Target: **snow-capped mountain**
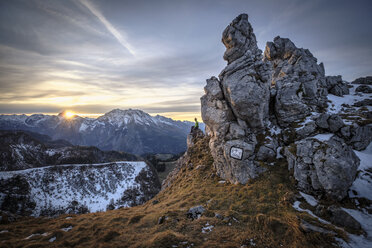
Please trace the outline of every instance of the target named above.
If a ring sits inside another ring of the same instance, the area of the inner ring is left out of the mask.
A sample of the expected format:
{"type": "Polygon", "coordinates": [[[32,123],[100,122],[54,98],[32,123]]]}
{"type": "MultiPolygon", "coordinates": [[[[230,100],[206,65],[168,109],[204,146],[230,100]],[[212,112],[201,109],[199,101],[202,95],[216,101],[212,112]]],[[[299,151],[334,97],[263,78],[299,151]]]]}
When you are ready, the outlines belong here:
{"type": "MultiPolygon", "coordinates": [[[[193,123],[186,121],[177,121],[161,116],[151,116],[143,111],[130,109],[126,110],[115,109],[95,119],[91,118],[83,118],[79,116],[75,116],[71,118],[66,118],[61,114],[57,116],[51,115],[35,114],[30,116],[22,115],[0,115],[0,129],[5,130],[25,130],[48,135],[54,139],[63,139],[68,141],[75,145],[92,145],[104,150],[117,150],[135,154],[156,153],[172,153],[176,154],[185,151],[186,147],[186,137],[193,123]]],[[[201,122],[201,129],[205,126],[201,122]]]]}
{"type": "Polygon", "coordinates": [[[1,210],[21,215],[44,216],[52,216],[67,213],[82,213],[102,211],[141,204],[150,199],[160,190],[160,184],[156,173],[152,167],[143,162],[113,162],[111,163],[62,165],[50,166],[14,171],[8,171],[0,172],[0,202],[1,210]]]}

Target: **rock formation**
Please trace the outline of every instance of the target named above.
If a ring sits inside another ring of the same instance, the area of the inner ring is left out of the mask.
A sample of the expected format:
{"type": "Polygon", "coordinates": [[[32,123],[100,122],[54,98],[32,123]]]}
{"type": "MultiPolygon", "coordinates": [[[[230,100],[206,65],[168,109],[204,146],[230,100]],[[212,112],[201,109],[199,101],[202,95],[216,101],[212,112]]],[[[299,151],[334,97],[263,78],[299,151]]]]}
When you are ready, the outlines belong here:
{"type": "Polygon", "coordinates": [[[205,94],[201,99],[201,111],[203,120],[206,125],[206,132],[210,137],[210,147],[217,175],[233,183],[245,183],[267,170],[265,165],[273,162],[284,155],[300,189],[308,193],[319,196],[326,195],[340,201],[345,197],[349,188],[354,181],[359,164],[359,160],[350,146],[363,150],[371,140],[361,137],[361,133],[369,135],[370,126],[346,125],[343,118],[335,111],[328,113],[329,108],[327,94],[339,96],[349,94],[349,85],[339,76],[326,76],[323,64],[318,64],[316,59],[308,49],[297,48],[293,42],[286,38],[276,37],[273,42],[267,42],[264,54],[258,49],[255,35],[246,14],[241,14],[223,31],[222,41],[226,48],[223,58],[227,61],[227,66],[223,69],[218,78],[211,77],[204,88],[205,94]],[[326,140],[319,140],[313,135],[322,134],[333,138],[326,140]],[[279,154],[280,149],[285,154],[279,154]]]}
{"type": "Polygon", "coordinates": [[[248,179],[255,177],[264,170],[254,159],[257,140],[255,133],[264,128],[269,116],[270,82],[270,64],[262,61],[262,51],[258,49],[256,39],[251,26],[248,20],[248,15],[242,14],[237,17],[225,30],[223,33],[222,41],[226,47],[226,51],[223,58],[229,62],[226,68],[220,73],[219,78],[213,77],[208,80],[205,89],[205,95],[201,98],[202,106],[202,117],[204,122],[208,128],[207,131],[211,136],[210,145],[218,175],[235,183],[247,183],[248,179]]]}
{"type": "Polygon", "coordinates": [[[275,88],[273,95],[275,98],[275,115],[280,126],[285,127],[306,117],[312,112],[319,112],[327,107],[326,98],[327,92],[324,68],[323,64],[317,64],[317,60],[308,49],[298,48],[287,38],[282,38],[278,36],[271,42],[267,42],[265,50],[265,61],[269,61],[273,64],[272,77],[272,84],[275,88]]]}
{"type": "Polygon", "coordinates": [[[285,155],[288,161],[288,167],[290,170],[294,169],[294,176],[298,183],[299,190],[309,193],[321,194],[325,193],[334,198],[340,200],[345,197],[349,188],[354,180],[355,173],[359,165],[359,159],[348,145],[340,138],[335,136],[326,141],[321,141],[315,138],[307,138],[297,142],[292,146],[285,148],[285,155]]]}

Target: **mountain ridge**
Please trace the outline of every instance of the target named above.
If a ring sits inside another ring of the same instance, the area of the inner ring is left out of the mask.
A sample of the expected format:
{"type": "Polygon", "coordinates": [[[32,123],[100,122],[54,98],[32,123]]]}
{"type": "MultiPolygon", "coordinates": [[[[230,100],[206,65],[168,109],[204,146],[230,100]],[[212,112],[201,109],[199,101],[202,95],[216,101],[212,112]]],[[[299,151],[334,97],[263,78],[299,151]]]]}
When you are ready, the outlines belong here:
{"type": "MultiPolygon", "coordinates": [[[[75,145],[92,145],[104,150],[115,150],[122,151],[139,155],[149,153],[170,153],[177,154],[185,151],[186,147],[186,137],[193,123],[188,121],[177,121],[160,115],[152,116],[142,110],[134,109],[123,110],[119,109],[115,109],[97,118],[91,118],[81,117],[77,115],[67,118],[62,114],[54,115],[35,114],[30,116],[24,115],[0,115],[0,129],[5,130],[22,130],[35,132],[48,135],[54,140],[59,139],[64,139],[75,145]]],[[[200,127],[203,128],[202,122],[200,127]]]]}

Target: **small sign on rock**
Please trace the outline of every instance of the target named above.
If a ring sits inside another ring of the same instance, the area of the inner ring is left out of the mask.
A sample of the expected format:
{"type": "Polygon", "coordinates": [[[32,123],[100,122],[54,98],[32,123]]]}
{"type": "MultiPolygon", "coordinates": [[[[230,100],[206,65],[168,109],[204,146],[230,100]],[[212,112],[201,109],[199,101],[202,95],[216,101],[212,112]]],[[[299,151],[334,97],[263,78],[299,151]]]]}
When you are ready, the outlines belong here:
{"type": "Polygon", "coordinates": [[[236,147],[231,147],[230,152],[230,157],[231,157],[235,159],[241,160],[243,155],[243,149],[236,147]]]}

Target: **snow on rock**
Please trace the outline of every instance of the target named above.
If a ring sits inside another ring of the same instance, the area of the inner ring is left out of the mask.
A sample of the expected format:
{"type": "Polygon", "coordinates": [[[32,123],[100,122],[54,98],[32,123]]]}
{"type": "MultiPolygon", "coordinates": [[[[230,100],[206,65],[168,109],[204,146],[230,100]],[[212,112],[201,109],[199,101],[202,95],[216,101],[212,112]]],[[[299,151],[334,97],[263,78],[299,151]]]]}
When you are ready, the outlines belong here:
{"type": "Polygon", "coordinates": [[[316,206],[318,203],[318,201],[312,196],[302,192],[299,192],[301,195],[306,201],[306,202],[312,206],[316,206]]]}
{"type": "Polygon", "coordinates": [[[112,163],[63,165],[51,166],[15,171],[10,171],[0,172],[0,203],[2,210],[9,211],[17,214],[37,216],[44,215],[51,216],[66,213],[80,213],[104,211],[121,207],[127,207],[141,204],[153,197],[160,189],[160,184],[157,179],[154,171],[144,162],[114,162],[112,163]]]}
{"type": "MultiPolygon", "coordinates": [[[[350,87],[350,94],[342,96],[343,97],[332,95],[334,94],[328,94],[327,96],[329,103],[327,112],[330,113],[337,113],[341,112],[341,109],[346,105],[350,105],[351,107],[354,103],[370,98],[371,94],[364,94],[356,93],[355,90],[359,85],[353,84],[351,89],[350,87]]],[[[372,110],[372,106],[367,106],[368,110],[372,110]]]]}
{"type": "Polygon", "coordinates": [[[363,197],[372,200],[372,172],[371,174],[372,168],[372,143],[370,143],[368,147],[364,150],[362,151],[358,151],[354,150],[355,154],[359,157],[360,161],[360,165],[358,169],[359,172],[356,178],[349,191],[349,197],[363,197]]]}
{"type": "Polygon", "coordinates": [[[372,217],[370,214],[362,213],[360,210],[341,208],[345,211],[358,221],[361,225],[363,229],[366,233],[366,235],[362,235],[348,234],[349,238],[350,239],[348,243],[340,239],[336,239],[342,247],[349,248],[370,248],[372,243],[372,217]]]}
{"type": "Polygon", "coordinates": [[[314,138],[320,141],[326,141],[330,140],[330,138],[335,134],[331,133],[327,133],[325,134],[319,134],[314,136],[313,138],[314,138]]]}
{"type": "Polygon", "coordinates": [[[331,224],[331,223],[317,216],[310,210],[301,208],[300,206],[301,202],[299,201],[295,201],[292,206],[294,206],[292,207],[298,211],[303,212],[309,213],[308,214],[315,218],[320,222],[324,224],[331,224]]]}

